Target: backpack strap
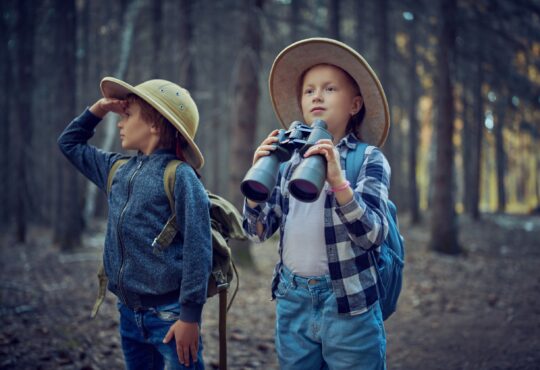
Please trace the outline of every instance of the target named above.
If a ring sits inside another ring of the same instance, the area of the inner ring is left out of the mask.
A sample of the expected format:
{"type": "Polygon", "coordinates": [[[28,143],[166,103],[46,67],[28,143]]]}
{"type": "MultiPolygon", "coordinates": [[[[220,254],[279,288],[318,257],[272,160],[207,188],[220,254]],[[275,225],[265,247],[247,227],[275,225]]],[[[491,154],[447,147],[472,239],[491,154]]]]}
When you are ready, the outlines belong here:
{"type": "Polygon", "coordinates": [[[349,149],[345,162],[346,179],[349,181],[354,190],[356,185],[360,171],[364,161],[365,154],[368,144],[363,142],[358,142],[354,149],[349,149]]]}
{"type": "MultiPolygon", "coordinates": [[[[349,149],[346,159],[345,167],[347,180],[350,182],[354,189],[358,180],[359,174],[365,158],[365,152],[369,144],[359,141],[354,149],[349,149]]],[[[370,260],[372,265],[376,267],[377,281],[376,288],[379,299],[385,299],[386,293],[382,281],[376,257],[373,251],[368,251],[368,257],[370,260]]]]}
{"type": "Polygon", "coordinates": [[[177,167],[183,162],[179,160],[171,160],[166,166],[163,179],[164,183],[165,192],[169,201],[171,211],[171,215],[162,229],[160,233],[154,240],[152,244],[154,254],[157,254],[169,247],[177,233],[178,229],[176,222],[176,218],[174,194],[174,189],[176,178],[176,173],[177,167]]]}
{"type": "Polygon", "coordinates": [[[113,163],[112,167],[109,171],[107,179],[107,186],[106,191],[107,195],[110,193],[114,176],[117,171],[119,167],[128,161],[128,159],[124,158],[123,159],[119,159],[113,163]]]}
{"type": "Polygon", "coordinates": [[[105,298],[107,289],[108,279],[105,273],[103,261],[100,264],[97,275],[98,277],[98,292],[91,314],[91,318],[95,318],[105,298]]]}

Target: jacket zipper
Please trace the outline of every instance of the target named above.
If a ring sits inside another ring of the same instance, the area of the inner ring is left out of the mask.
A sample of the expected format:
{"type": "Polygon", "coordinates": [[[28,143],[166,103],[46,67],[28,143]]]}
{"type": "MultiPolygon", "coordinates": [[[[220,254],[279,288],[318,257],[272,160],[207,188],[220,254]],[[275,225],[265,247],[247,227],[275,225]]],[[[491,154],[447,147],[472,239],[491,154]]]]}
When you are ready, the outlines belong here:
{"type": "Polygon", "coordinates": [[[125,293],[124,287],[122,282],[122,278],[124,271],[124,256],[125,248],[123,240],[121,233],[121,226],[126,210],[130,197],[132,190],[132,183],[135,176],[143,165],[142,159],[138,164],[135,170],[131,176],[128,183],[128,191],[127,198],[117,223],[117,232],[118,240],[120,247],[121,265],[118,274],[118,284],[120,297],[122,301],[128,304],[125,293]]]}

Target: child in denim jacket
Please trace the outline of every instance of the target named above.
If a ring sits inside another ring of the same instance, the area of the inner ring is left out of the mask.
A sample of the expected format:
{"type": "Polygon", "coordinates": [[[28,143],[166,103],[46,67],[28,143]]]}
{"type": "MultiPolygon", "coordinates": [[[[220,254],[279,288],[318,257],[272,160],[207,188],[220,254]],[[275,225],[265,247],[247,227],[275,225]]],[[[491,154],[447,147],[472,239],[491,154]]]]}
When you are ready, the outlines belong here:
{"type": "Polygon", "coordinates": [[[70,123],[58,139],[60,149],[78,170],[106,193],[108,175],[114,163],[123,156],[118,153],[106,152],[88,144],[96,126],[108,112],[119,113],[122,118],[118,124],[122,148],[138,151],[136,155],[130,158],[116,170],[108,196],[109,212],[103,260],[108,281],[108,289],[117,295],[120,314],[120,332],[126,364],[128,369],[178,369],[191,368],[204,369],[200,331],[201,312],[206,299],[208,277],[211,269],[211,238],[208,197],[195,171],[204,164],[203,156],[193,140],[198,127],[198,110],[187,90],[166,80],[150,80],[134,87],[120,80],[108,77],[101,81],[103,97],[70,123]],[[177,167],[174,191],[176,218],[178,232],[170,247],[158,253],[152,248],[152,243],[169,218],[171,211],[164,185],[164,171],[168,162],[180,158],[184,162],[177,167]]]}

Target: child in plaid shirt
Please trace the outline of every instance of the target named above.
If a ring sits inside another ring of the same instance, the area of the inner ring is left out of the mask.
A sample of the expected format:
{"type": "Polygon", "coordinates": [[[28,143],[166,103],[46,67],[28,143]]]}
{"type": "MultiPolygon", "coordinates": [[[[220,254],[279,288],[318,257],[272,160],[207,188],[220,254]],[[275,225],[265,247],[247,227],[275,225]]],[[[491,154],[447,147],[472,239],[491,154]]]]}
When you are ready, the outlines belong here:
{"type": "MultiPolygon", "coordinates": [[[[271,294],[276,299],[276,347],[281,369],[385,369],[386,339],[381,311],[378,303],[376,262],[369,257],[372,250],[376,257],[389,229],[386,218],[390,170],[387,160],[379,149],[383,144],[389,131],[389,110],[382,86],[367,62],[355,51],[344,44],[331,39],[316,38],[299,41],[284,49],[275,60],[270,75],[270,94],[275,111],[284,128],[297,119],[311,125],[317,119],[325,121],[333,138],[320,140],[302,156],[323,155],[327,161],[326,183],[318,199],[311,203],[302,202],[290,196],[287,188],[292,174],[303,158],[297,151],[278,174],[278,182],[267,202],[259,203],[246,199],[244,210],[244,228],[252,240],[262,242],[280,230],[279,261],[276,265],[271,294]],[[355,183],[347,181],[344,169],[347,157],[360,141],[370,144],[365,152],[365,158],[355,183]]],[[[253,163],[273,150],[277,138],[275,129],[255,151],[253,163]]]]}

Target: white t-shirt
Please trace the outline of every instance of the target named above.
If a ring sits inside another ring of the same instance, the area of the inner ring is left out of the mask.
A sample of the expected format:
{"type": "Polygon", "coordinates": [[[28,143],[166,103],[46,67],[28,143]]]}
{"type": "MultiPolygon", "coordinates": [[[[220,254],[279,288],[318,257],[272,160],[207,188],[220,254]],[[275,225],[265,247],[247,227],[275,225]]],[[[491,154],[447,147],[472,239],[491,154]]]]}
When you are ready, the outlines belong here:
{"type": "Polygon", "coordinates": [[[304,277],[325,275],[329,273],[324,231],[324,206],[328,185],[326,182],[324,187],[316,201],[310,203],[306,202],[302,202],[291,196],[289,199],[289,210],[284,230],[283,243],[283,262],[285,266],[295,274],[304,277]]]}

